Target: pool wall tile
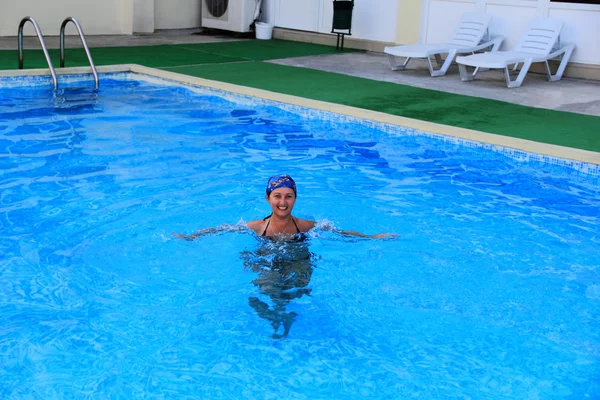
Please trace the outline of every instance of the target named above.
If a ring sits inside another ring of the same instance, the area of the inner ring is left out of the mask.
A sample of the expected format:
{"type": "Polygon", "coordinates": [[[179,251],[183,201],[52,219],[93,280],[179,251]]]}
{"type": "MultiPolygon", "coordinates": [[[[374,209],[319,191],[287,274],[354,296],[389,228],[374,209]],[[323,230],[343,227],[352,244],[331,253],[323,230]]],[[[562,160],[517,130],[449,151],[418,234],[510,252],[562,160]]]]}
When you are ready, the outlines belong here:
{"type": "MultiPolygon", "coordinates": [[[[508,147],[445,135],[427,132],[420,130],[362,118],[280,102],[226,91],[218,89],[194,85],[173,80],[132,72],[114,72],[100,74],[102,79],[109,79],[129,81],[144,81],[154,83],[164,84],[166,81],[181,86],[185,86],[198,93],[219,96],[229,101],[264,106],[273,106],[295,114],[303,118],[325,120],[335,125],[342,127],[346,124],[356,124],[385,132],[392,135],[407,135],[427,137],[440,142],[440,144],[446,144],[485,149],[502,155],[516,161],[524,163],[543,163],[563,167],[582,174],[596,178],[600,177],[600,165],[591,163],[534,153],[508,147]]],[[[49,76],[11,76],[9,77],[0,77],[0,86],[7,88],[43,86],[51,90],[53,82],[49,76]]],[[[60,87],[85,86],[92,78],[87,75],[62,75],[60,81],[60,87]]]]}

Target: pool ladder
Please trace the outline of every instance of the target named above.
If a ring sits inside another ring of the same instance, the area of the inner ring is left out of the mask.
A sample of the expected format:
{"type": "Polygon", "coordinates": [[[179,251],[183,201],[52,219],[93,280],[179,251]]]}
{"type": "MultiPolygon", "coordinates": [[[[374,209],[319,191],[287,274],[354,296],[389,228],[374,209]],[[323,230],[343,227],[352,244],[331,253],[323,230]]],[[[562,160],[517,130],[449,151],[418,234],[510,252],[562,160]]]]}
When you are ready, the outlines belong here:
{"type": "MultiPolygon", "coordinates": [[[[57,91],[58,83],[56,73],[52,63],[40,28],[36,21],[32,17],[28,16],[21,20],[18,30],[18,55],[19,69],[23,69],[23,28],[26,22],[31,22],[36,32],[45,57],[49,67],[52,77],[54,88],[57,91]]],[[[89,62],[90,64],[95,83],[95,90],[97,90],[99,86],[99,80],[95,66],[81,27],[77,20],[71,17],[67,17],[62,23],[60,29],[60,68],[64,67],[65,54],[64,33],[66,25],[71,22],[76,26],[89,62]]]]}

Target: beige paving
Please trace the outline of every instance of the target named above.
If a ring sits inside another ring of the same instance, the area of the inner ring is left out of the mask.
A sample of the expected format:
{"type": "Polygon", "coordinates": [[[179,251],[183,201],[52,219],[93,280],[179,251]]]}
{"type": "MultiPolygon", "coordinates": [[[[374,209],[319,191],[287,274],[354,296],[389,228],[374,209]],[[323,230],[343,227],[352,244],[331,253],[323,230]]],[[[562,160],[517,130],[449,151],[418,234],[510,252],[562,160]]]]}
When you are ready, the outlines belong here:
{"type": "Polygon", "coordinates": [[[556,82],[547,82],[545,74],[529,73],[521,87],[510,89],[506,87],[504,74],[497,70],[480,72],[474,81],[462,83],[456,64],[451,67],[446,76],[432,78],[425,61],[411,60],[406,71],[391,71],[386,54],[370,52],[368,53],[350,53],[286,59],[273,61],[279,64],[305,67],[371,79],[460,94],[493,99],[534,107],[565,111],[600,116],[600,81],[566,78],[556,82]]]}

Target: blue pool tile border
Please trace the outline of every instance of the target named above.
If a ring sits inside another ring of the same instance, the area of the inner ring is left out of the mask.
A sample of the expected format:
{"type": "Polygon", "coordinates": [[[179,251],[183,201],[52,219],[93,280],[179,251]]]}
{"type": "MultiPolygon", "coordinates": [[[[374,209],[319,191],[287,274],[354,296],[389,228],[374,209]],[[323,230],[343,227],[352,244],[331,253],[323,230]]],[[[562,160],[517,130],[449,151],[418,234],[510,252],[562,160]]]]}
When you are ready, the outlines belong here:
{"type": "MultiPolygon", "coordinates": [[[[194,85],[173,80],[174,83],[182,86],[189,87],[202,94],[215,95],[234,102],[252,103],[261,106],[275,106],[285,111],[290,112],[305,118],[319,119],[342,125],[351,123],[379,130],[389,134],[418,136],[430,138],[446,144],[489,150],[507,157],[515,161],[526,163],[538,162],[567,168],[591,177],[600,178],[600,165],[580,161],[545,155],[493,144],[446,135],[433,133],[402,126],[321,110],[251,96],[208,87],[194,85]]],[[[163,82],[172,80],[145,75],[141,75],[149,82],[163,82]]],[[[138,74],[130,73],[135,76],[138,74]]]]}
{"type": "MultiPolygon", "coordinates": [[[[325,120],[330,123],[342,125],[351,123],[382,131],[389,134],[427,137],[445,144],[483,149],[498,153],[515,161],[525,163],[543,163],[562,167],[596,178],[600,178],[600,165],[586,162],[566,159],[473,140],[429,132],[392,124],[321,110],[291,104],[227,91],[165,78],[133,72],[110,72],[100,74],[101,78],[125,81],[144,81],[154,83],[169,83],[191,89],[198,93],[217,96],[233,102],[250,103],[262,106],[273,106],[305,118],[325,120]]],[[[51,89],[52,82],[50,76],[11,76],[9,77],[0,77],[0,86],[8,88],[39,86],[46,86],[51,89]]],[[[93,83],[91,77],[86,74],[77,74],[75,75],[62,75],[60,82],[68,87],[74,83],[88,80],[93,83]]]]}

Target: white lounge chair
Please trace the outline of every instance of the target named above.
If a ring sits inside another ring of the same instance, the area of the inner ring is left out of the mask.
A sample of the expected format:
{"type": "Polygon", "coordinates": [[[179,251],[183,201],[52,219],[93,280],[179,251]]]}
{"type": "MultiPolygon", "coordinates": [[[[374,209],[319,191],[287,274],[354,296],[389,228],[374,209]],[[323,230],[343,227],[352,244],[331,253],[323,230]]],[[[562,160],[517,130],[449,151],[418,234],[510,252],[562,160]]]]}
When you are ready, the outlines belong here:
{"type": "Polygon", "coordinates": [[[388,54],[391,69],[395,71],[400,70],[404,70],[411,58],[423,58],[427,59],[431,76],[441,76],[445,75],[449,67],[457,54],[473,53],[490,47],[492,52],[497,50],[503,41],[503,37],[489,38],[488,31],[488,26],[492,16],[481,13],[472,12],[463,14],[460,23],[450,41],[446,43],[424,44],[418,44],[395,46],[389,46],[384,49],[384,53],[388,54]],[[430,58],[433,54],[440,69],[436,70],[433,67],[430,58]],[[396,57],[405,57],[406,59],[402,65],[397,63],[396,57]],[[441,54],[448,54],[443,64],[442,63],[441,54]]]}
{"type": "Polygon", "coordinates": [[[531,22],[525,35],[513,51],[499,51],[491,53],[484,53],[458,57],[456,61],[459,65],[460,76],[463,81],[469,81],[474,79],[478,69],[482,68],[491,69],[504,69],[506,83],[509,88],[520,87],[532,63],[537,62],[544,62],[549,81],[556,81],[561,79],[564,71],[574,48],[573,44],[560,44],[560,33],[563,25],[562,21],[551,19],[536,19],[531,22]],[[561,60],[556,74],[552,75],[548,62],[548,60],[557,58],[561,60]],[[515,80],[511,80],[509,66],[514,64],[513,70],[517,70],[518,64],[523,64],[515,80]],[[476,68],[475,72],[470,74],[467,70],[467,66],[476,68]]]}

